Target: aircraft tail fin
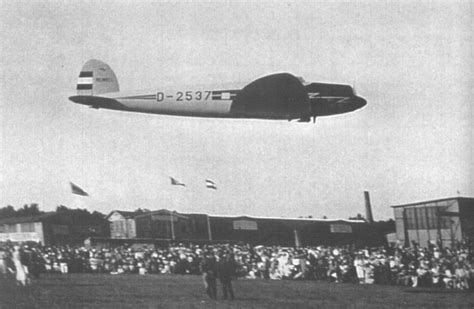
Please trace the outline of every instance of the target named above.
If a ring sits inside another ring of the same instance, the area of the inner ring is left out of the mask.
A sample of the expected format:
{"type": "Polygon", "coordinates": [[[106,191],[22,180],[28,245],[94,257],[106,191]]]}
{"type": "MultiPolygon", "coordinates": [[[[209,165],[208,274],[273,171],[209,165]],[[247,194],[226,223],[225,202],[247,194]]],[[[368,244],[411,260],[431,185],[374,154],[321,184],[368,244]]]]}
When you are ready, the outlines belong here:
{"type": "Polygon", "coordinates": [[[103,94],[103,93],[118,92],[119,90],[119,85],[115,74],[109,66],[105,63],[99,60],[91,59],[84,64],[80,73],[76,88],[78,95],[90,95],[88,96],[103,94]]]}

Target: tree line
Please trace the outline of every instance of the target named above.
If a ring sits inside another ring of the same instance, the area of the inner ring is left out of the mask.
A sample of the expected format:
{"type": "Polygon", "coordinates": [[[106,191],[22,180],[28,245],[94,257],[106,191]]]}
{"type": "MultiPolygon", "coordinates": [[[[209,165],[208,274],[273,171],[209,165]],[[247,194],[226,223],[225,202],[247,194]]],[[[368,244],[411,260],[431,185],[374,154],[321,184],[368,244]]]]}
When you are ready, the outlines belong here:
{"type": "MultiPolygon", "coordinates": [[[[22,207],[16,209],[12,205],[8,205],[4,207],[0,208],[0,219],[8,218],[21,217],[35,216],[47,213],[42,211],[37,203],[32,203],[30,204],[26,204],[22,207]]],[[[96,211],[90,212],[86,209],[71,209],[66,206],[62,205],[58,205],[56,208],[56,212],[73,211],[82,212],[85,214],[91,215],[96,217],[105,218],[106,215],[100,212],[96,211]]]]}

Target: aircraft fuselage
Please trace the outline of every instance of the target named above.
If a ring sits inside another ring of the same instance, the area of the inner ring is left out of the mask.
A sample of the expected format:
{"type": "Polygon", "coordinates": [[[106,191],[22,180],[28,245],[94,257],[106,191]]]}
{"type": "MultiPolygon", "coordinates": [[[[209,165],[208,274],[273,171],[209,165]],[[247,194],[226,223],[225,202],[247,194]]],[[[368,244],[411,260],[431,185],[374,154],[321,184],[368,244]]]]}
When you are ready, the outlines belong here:
{"type": "Polygon", "coordinates": [[[102,108],[126,111],[157,114],[202,117],[278,119],[308,121],[313,117],[333,115],[354,111],[366,105],[366,100],[355,95],[352,88],[347,85],[316,83],[307,83],[288,73],[277,73],[260,78],[246,85],[215,86],[190,86],[163,88],[154,90],[127,92],[120,92],[115,75],[108,65],[98,60],[91,60],[84,65],[80,74],[77,86],[78,94],[70,97],[71,101],[89,106],[93,108],[102,108]]]}

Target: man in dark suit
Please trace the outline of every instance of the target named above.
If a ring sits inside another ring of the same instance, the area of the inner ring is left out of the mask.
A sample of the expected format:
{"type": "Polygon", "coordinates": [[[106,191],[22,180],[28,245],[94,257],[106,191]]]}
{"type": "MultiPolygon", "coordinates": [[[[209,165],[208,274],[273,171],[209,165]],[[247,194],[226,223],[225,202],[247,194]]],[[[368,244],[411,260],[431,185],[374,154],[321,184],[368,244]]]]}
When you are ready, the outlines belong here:
{"type": "Polygon", "coordinates": [[[220,259],[217,266],[218,274],[219,279],[222,285],[223,291],[223,298],[226,300],[229,294],[230,299],[234,299],[234,295],[232,285],[232,279],[235,275],[236,267],[236,263],[232,254],[228,252],[225,252],[220,255],[220,259]]]}

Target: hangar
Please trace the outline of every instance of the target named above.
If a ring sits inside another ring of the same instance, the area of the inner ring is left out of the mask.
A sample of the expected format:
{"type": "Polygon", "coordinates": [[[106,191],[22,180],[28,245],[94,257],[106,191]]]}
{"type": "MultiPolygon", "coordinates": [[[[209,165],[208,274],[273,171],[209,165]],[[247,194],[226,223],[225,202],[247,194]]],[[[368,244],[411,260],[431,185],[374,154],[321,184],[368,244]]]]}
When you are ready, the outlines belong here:
{"type": "Polygon", "coordinates": [[[398,240],[408,246],[413,245],[414,242],[422,246],[427,246],[431,244],[437,244],[442,247],[447,247],[452,246],[457,242],[465,240],[474,240],[474,198],[460,197],[453,197],[451,198],[439,199],[400,205],[390,206],[393,208],[396,227],[396,235],[398,240]]]}
{"type": "Polygon", "coordinates": [[[134,218],[139,215],[143,213],[140,211],[122,211],[114,210],[104,218],[109,221],[110,231],[110,237],[115,239],[128,238],[136,238],[136,227],[134,218]]]}
{"type": "MultiPolygon", "coordinates": [[[[318,245],[345,245],[368,246],[381,245],[384,241],[383,235],[379,235],[372,225],[362,220],[295,218],[263,217],[241,215],[243,216],[210,215],[199,213],[181,213],[164,209],[134,215],[123,219],[123,226],[130,225],[130,220],[135,220],[136,236],[128,238],[111,236],[115,239],[119,238],[131,240],[152,241],[160,240],[190,242],[244,242],[253,244],[295,246],[318,245]]],[[[111,218],[119,216],[112,216],[119,211],[114,211],[108,216],[113,231],[113,225],[117,225],[116,221],[112,222],[111,218]]]]}
{"type": "Polygon", "coordinates": [[[82,243],[86,238],[93,237],[108,237],[109,233],[109,227],[106,220],[92,215],[85,211],[79,210],[69,210],[65,211],[48,212],[34,216],[20,217],[15,217],[0,219],[0,242],[5,242],[9,241],[16,242],[27,242],[29,241],[38,242],[44,245],[53,245],[76,244],[82,243]]]}

